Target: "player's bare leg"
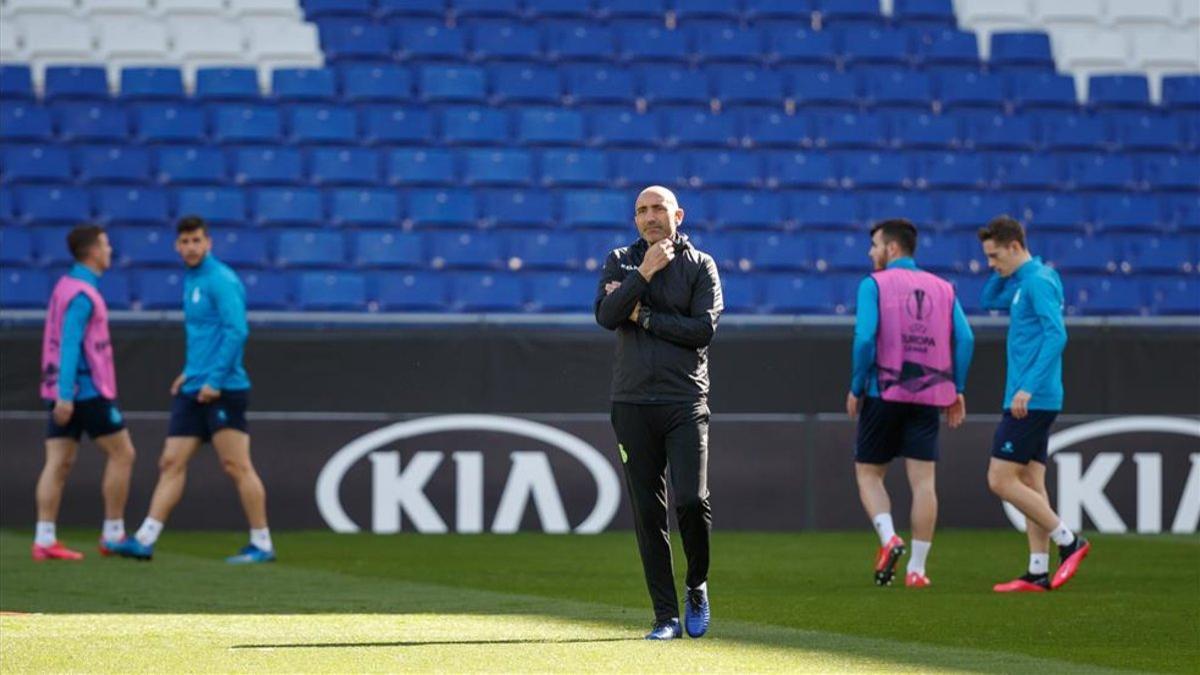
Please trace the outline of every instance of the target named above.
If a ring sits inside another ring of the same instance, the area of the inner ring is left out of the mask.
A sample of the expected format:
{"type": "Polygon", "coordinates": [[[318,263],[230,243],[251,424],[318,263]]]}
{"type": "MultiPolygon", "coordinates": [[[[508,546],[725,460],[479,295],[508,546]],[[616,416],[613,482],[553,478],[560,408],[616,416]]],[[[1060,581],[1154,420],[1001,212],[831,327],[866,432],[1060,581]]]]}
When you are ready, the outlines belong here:
{"type": "Polygon", "coordinates": [[[896,564],[905,551],[904,541],[895,534],[894,526],[890,512],[891,503],[884,482],[888,465],[855,462],[855,472],[861,501],[879,536],[881,544],[876,556],[874,570],[876,585],[890,585],[896,564]]]}
{"type": "Polygon", "coordinates": [[[238,554],[227,559],[230,563],[248,563],[269,562],[275,559],[273,546],[267,522],[265,489],[250,457],[250,435],[237,429],[224,429],[214,434],[213,442],[223,469],[235,484],[250,527],[250,545],[242,549],[238,554]]]}
{"type": "Polygon", "coordinates": [[[37,526],[32,552],[33,559],[38,561],[55,559],[64,560],[79,560],[84,557],[81,553],[66,548],[57,541],[55,524],[58,515],[65,483],[75,462],[79,443],[71,438],[48,438],[45,442],[45,462],[36,486],[35,495],[37,510],[37,526]]]}
{"type": "Polygon", "coordinates": [[[905,465],[913,500],[911,513],[912,531],[912,550],[906,572],[906,586],[921,588],[931,584],[926,572],[926,560],[931,547],[937,519],[938,503],[936,492],[936,462],[906,458],[905,465]]]}

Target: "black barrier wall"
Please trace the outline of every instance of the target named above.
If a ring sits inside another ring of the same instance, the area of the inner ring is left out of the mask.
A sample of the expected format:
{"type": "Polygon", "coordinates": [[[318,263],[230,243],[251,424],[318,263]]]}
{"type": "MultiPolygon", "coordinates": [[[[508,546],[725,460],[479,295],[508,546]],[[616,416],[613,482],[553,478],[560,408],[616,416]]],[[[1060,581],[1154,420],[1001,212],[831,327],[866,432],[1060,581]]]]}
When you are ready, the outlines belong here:
{"type": "MultiPolygon", "coordinates": [[[[279,528],[330,528],[342,531],[505,532],[517,529],[587,532],[630,526],[606,403],[613,338],[601,329],[508,328],[489,325],[456,328],[322,329],[303,330],[253,329],[245,360],[254,384],[251,406],[254,454],[269,491],[272,526],[279,528]]],[[[728,529],[848,528],[864,525],[853,481],[851,452],[854,428],[840,412],[848,383],[850,327],[722,328],[711,350],[713,380],[711,478],[715,526],[728,529]]],[[[1068,523],[1112,531],[1195,531],[1200,508],[1200,340],[1194,332],[1108,328],[1073,328],[1065,360],[1066,412],[1056,428],[1061,440],[1079,439],[1054,453],[1049,484],[1068,523]]],[[[1003,330],[981,329],[967,393],[971,421],[957,432],[944,431],[939,479],[942,526],[1008,526],[1011,520],[985,487],[988,448],[1003,388],[1003,330]]],[[[32,491],[40,465],[45,414],[36,396],[40,331],[11,327],[0,334],[0,525],[29,527],[34,517],[32,491]]],[[[171,324],[114,327],[121,398],[139,453],[128,517],[140,520],[148,503],[166,424],[167,387],[182,362],[182,329],[171,324]]],[[[208,452],[194,460],[185,497],[170,526],[185,528],[239,528],[244,525],[233,489],[208,452]]],[[[100,457],[86,444],[68,487],[60,523],[93,525],[100,518],[100,457]]],[[[908,503],[897,466],[894,513],[903,524],[908,503]]]]}

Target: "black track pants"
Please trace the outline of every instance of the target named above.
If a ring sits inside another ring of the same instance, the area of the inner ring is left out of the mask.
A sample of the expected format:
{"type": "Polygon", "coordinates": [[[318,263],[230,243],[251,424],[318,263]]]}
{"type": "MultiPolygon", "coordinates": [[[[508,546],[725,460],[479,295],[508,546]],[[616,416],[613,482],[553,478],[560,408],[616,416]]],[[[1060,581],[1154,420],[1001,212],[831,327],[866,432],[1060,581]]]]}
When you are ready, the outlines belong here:
{"type": "Polygon", "coordinates": [[[707,581],[712,520],[707,483],[707,463],[709,410],[704,402],[678,404],[648,405],[613,403],[611,419],[617,437],[634,516],[635,530],[647,584],[657,620],[679,617],[678,598],[674,583],[667,511],[666,470],[669,465],[679,527],[687,560],[687,587],[694,588],[707,581]]]}

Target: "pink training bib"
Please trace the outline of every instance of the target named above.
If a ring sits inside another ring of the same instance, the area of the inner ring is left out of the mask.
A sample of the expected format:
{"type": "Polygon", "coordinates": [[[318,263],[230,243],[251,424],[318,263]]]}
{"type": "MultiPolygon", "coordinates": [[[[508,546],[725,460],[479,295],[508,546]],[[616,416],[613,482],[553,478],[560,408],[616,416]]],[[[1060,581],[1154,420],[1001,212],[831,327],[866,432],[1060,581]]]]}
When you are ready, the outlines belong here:
{"type": "Polygon", "coordinates": [[[953,376],[952,333],[954,290],[949,283],[934,275],[924,271],[893,267],[872,274],[879,288],[879,318],[876,365],[880,395],[884,400],[947,407],[956,400],[957,394],[953,376]]]}
{"type": "Polygon", "coordinates": [[[85,331],[83,349],[95,385],[102,397],[116,400],[117,393],[114,362],[112,354],[107,305],[99,292],[86,282],[69,276],[63,276],[56,284],[48,306],[43,341],[41,391],[42,398],[48,400],[58,400],[58,383],[61,360],[61,339],[64,317],[70,301],[79,293],[85,294],[93,303],[93,311],[85,331]]]}

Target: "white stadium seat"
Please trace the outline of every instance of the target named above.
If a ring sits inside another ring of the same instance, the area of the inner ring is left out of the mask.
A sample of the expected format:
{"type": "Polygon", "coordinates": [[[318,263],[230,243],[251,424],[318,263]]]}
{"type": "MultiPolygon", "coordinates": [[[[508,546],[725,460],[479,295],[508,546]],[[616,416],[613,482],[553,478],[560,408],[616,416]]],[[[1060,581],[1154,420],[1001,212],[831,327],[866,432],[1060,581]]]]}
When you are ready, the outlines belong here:
{"type": "Polygon", "coordinates": [[[272,69],[282,67],[319,67],[323,65],[323,54],[320,50],[316,27],[312,24],[299,22],[284,23],[278,22],[272,24],[259,23],[249,31],[249,54],[259,67],[260,80],[264,89],[269,89],[272,69]]]}
{"type": "Polygon", "coordinates": [[[260,16],[273,16],[290,17],[299,19],[302,14],[296,0],[230,0],[229,13],[237,17],[260,16]]]}
{"type": "Polygon", "coordinates": [[[155,10],[158,15],[165,17],[194,16],[211,17],[215,18],[224,17],[226,13],[226,5],[224,0],[155,0],[155,10]]]}
{"type": "Polygon", "coordinates": [[[1187,31],[1168,30],[1160,31],[1141,31],[1134,34],[1132,46],[1132,60],[1135,67],[1148,69],[1177,68],[1183,71],[1200,71],[1200,38],[1194,34],[1187,31]]]}
{"type": "Polygon", "coordinates": [[[82,0],[80,7],[81,14],[88,17],[106,16],[111,15],[126,16],[130,15],[139,16],[147,16],[150,12],[150,5],[149,0],[82,0]]]}
{"type": "Polygon", "coordinates": [[[1200,0],[1179,0],[1179,9],[1176,15],[1176,24],[1193,30],[1200,30],[1200,0]]]}
{"type": "Polygon", "coordinates": [[[24,61],[24,56],[19,46],[18,39],[17,30],[0,30],[0,62],[24,61]]]}
{"type": "Polygon", "coordinates": [[[1105,15],[1105,23],[1111,27],[1126,27],[1136,24],[1153,24],[1166,26],[1170,24],[1174,15],[1176,6],[1175,0],[1107,0],[1107,9],[1105,15]]]}
{"type": "Polygon", "coordinates": [[[1102,0],[1034,0],[1034,17],[1036,24],[1051,30],[1061,27],[1090,27],[1098,25],[1103,14],[1102,0]]]}
{"type": "Polygon", "coordinates": [[[1063,31],[1056,34],[1052,43],[1055,59],[1059,69],[1074,76],[1076,83],[1076,90],[1081,101],[1087,100],[1089,79],[1092,75],[1125,73],[1133,71],[1129,56],[1127,37],[1115,31],[1094,30],[1082,31],[1063,31]]]}
{"type": "Polygon", "coordinates": [[[11,17],[20,17],[32,15],[67,16],[76,16],[77,8],[74,0],[6,0],[3,4],[3,14],[6,18],[11,17]]]}
{"type": "Polygon", "coordinates": [[[960,25],[976,32],[981,57],[985,59],[990,55],[990,37],[992,33],[1002,31],[1019,31],[1030,30],[1033,24],[1031,6],[1027,0],[955,0],[954,4],[960,25]]]}
{"type": "Polygon", "coordinates": [[[86,22],[63,16],[50,17],[45,15],[21,16],[18,21],[24,37],[25,50],[29,58],[36,60],[53,60],[57,62],[87,62],[93,58],[93,41],[90,27],[86,22]]]}
{"type": "Polygon", "coordinates": [[[110,73],[110,79],[118,81],[120,68],[131,66],[143,66],[164,65],[171,62],[171,47],[167,29],[164,23],[147,18],[130,18],[125,21],[106,24],[99,30],[98,52],[105,61],[110,73]]]}

